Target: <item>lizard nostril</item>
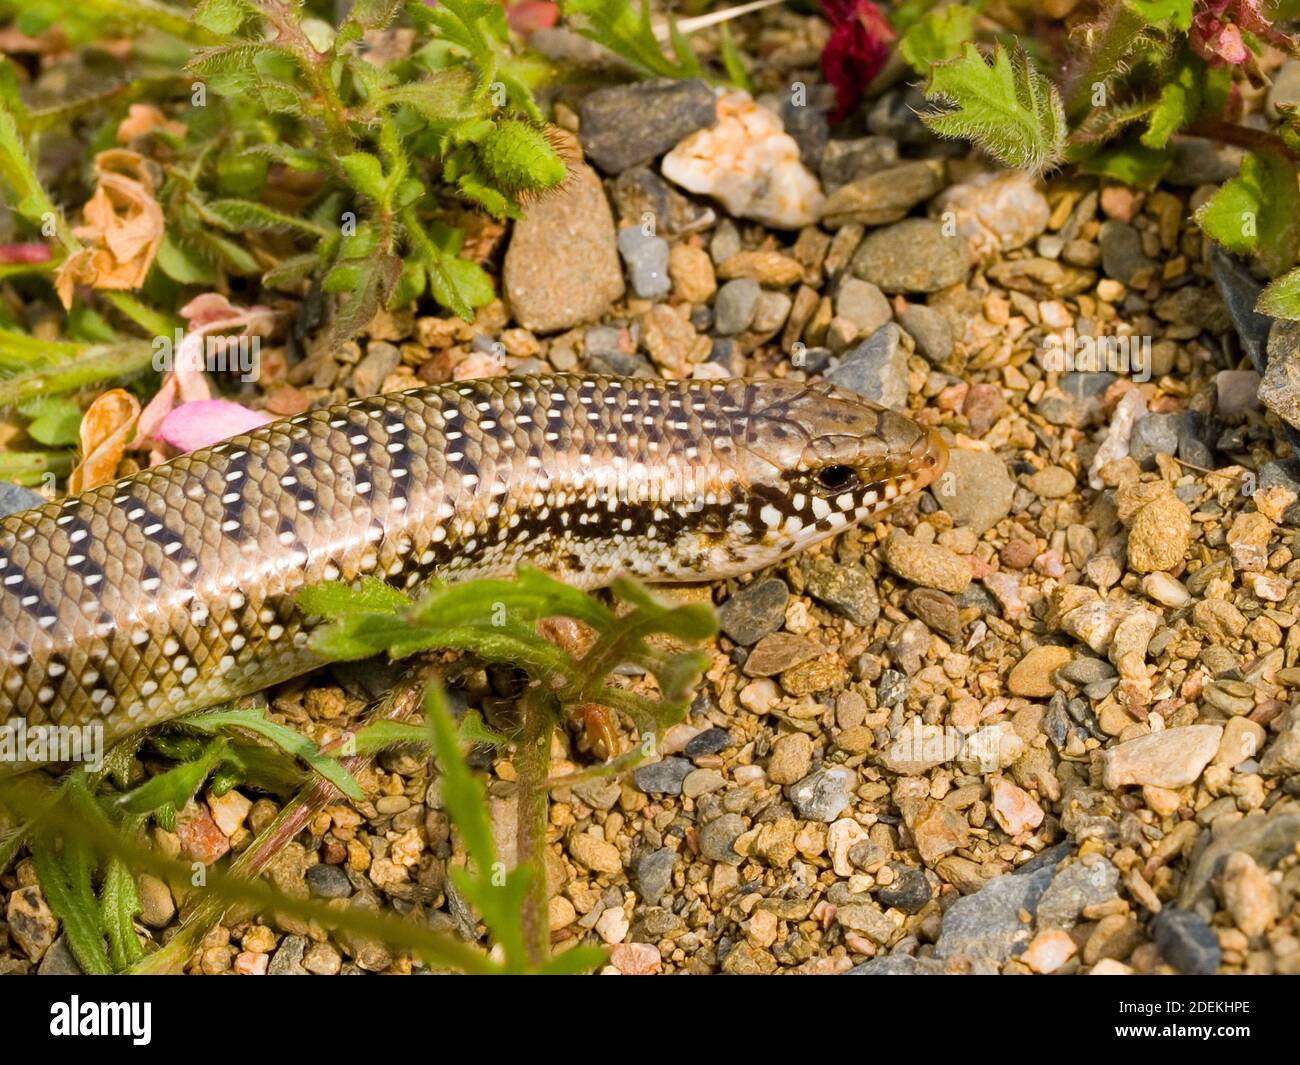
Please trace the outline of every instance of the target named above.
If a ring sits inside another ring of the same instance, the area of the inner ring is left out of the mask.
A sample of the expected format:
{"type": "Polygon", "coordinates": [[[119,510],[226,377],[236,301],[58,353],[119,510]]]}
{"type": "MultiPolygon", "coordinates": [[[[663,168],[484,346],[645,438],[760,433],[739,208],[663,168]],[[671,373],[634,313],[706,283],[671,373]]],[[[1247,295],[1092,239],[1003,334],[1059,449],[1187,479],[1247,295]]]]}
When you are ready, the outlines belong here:
{"type": "Polygon", "coordinates": [[[931,429],[920,437],[912,447],[911,464],[918,473],[918,487],[923,487],[935,481],[945,470],[948,460],[948,447],[936,430],[931,429]]]}

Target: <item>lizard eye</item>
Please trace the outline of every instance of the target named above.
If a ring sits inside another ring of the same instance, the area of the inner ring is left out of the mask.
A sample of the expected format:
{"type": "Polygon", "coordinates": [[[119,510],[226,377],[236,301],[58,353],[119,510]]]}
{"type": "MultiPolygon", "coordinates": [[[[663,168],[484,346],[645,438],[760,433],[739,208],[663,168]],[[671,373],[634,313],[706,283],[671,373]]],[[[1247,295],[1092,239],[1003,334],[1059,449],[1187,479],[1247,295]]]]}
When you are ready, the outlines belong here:
{"type": "Polygon", "coordinates": [[[817,472],[818,483],[824,488],[830,491],[841,491],[857,483],[858,479],[857,473],[852,467],[843,465],[826,466],[817,472]]]}

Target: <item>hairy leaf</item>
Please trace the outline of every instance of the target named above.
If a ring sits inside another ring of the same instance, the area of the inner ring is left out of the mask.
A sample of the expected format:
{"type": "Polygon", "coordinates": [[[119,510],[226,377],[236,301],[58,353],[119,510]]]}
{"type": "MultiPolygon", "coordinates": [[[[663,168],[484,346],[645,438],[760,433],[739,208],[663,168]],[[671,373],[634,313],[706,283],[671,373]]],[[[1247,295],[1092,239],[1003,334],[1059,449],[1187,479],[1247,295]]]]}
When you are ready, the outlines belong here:
{"type": "Polygon", "coordinates": [[[1212,239],[1238,254],[1255,254],[1266,271],[1274,277],[1294,264],[1300,245],[1300,192],[1294,162],[1277,152],[1253,152],[1244,157],[1239,175],[1226,182],[1195,214],[1195,220],[1212,239]]]}
{"type": "Polygon", "coordinates": [[[1300,269],[1294,269],[1272,281],[1262,292],[1256,304],[1256,309],[1259,313],[1290,320],[1300,320],[1300,269]]]}
{"type": "Polygon", "coordinates": [[[1141,138],[1143,144],[1149,148],[1160,149],[1166,146],[1173,134],[1191,124],[1201,109],[1204,92],[1204,64],[1185,50],[1165,77],[1158,101],[1150,117],[1147,130],[1141,138]]]}
{"type": "Polygon", "coordinates": [[[959,58],[932,66],[924,91],[928,99],[953,106],[954,110],[932,112],[922,116],[926,124],[942,136],[971,139],[1003,163],[1037,173],[1059,162],[1063,156],[1066,132],[1065,118],[1060,98],[1051,83],[1033,68],[1023,51],[1010,52],[999,43],[990,63],[983,58],[974,44],[966,43],[959,58]]]}
{"type": "Polygon", "coordinates": [[[973,6],[954,4],[928,13],[910,27],[899,42],[899,53],[918,74],[927,74],[933,63],[951,60],[959,54],[962,44],[973,39],[978,12],[973,6]]]}

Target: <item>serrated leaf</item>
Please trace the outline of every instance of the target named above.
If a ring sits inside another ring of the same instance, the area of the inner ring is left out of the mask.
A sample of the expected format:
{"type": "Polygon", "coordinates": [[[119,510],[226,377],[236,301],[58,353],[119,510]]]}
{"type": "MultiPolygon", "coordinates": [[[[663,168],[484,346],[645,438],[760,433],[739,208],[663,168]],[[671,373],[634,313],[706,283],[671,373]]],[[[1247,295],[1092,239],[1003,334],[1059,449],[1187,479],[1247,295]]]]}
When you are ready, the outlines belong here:
{"type": "Polygon", "coordinates": [[[435,261],[425,263],[431,293],[437,301],[467,321],[473,320],[474,309],[491,303],[495,296],[492,280],[482,268],[466,259],[443,255],[435,261]]]}
{"type": "Polygon", "coordinates": [[[918,74],[927,74],[932,63],[948,61],[957,56],[963,43],[973,40],[978,10],[966,5],[955,4],[930,11],[908,29],[899,42],[899,53],[918,74]]]}
{"type": "Polygon", "coordinates": [[[928,100],[952,105],[953,110],[922,115],[927,125],[942,136],[973,140],[994,157],[1008,165],[1037,173],[1059,162],[1063,157],[1067,130],[1063,106],[1055,87],[1033,67],[1023,51],[1010,52],[999,43],[990,62],[986,62],[974,43],[966,43],[959,58],[932,66],[924,91],[928,100]]]}
{"type": "Polygon", "coordinates": [[[1291,160],[1277,152],[1253,152],[1244,157],[1239,174],[1227,182],[1194,215],[1196,222],[1214,240],[1233,252],[1257,255],[1260,263],[1272,277],[1293,266],[1300,246],[1300,194],[1295,165],[1291,160]]]}

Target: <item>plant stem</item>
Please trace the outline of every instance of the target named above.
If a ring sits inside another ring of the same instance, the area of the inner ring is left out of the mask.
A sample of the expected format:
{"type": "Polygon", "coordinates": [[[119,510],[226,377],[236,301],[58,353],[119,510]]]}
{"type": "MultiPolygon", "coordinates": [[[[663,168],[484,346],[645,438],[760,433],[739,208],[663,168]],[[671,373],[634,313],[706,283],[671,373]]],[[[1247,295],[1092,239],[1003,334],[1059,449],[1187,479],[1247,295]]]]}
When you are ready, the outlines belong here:
{"type": "Polygon", "coordinates": [[[1300,154],[1288,147],[1282,139],[1273,133],[1219,120],[1202,120],[1187,128],[1186,133],[1257,152],[1271,152],[1283,155],[1294,162],[1300,163],[1300,154]]]}
{"type": "Polygon", "coordinates": [[[0,382],[0,407],[17,405],[40,397],[64,393],[105,381],[130,377],[148,369],[152,362],[152,346],[143,340],[97,348],[88,348],[83,354],[72,356],[65,362],[38,368],[0,382]]]}
{"type": "Polygon", "coordinates": [[[550,939],[548,913],[549,894],[546,873],[545,854],[551,741],[555,723],[552,697],[535,687],[523,700],[524,725],[514,761],[518,782],[516,856],[518,866],[529,865],[535,870],[522,907],[522,925],[530,963],[535,966],[543,965],[550,957],[550,939]]]}
{"type": "MultiPolygon", "coordinates": [[[[328,780],[316,776],[280,812],[273,821],[232,863],[229,870],[229,876],[250,879],[260,875],[285,845],[292,841],[321,808],[344,797],[328,780]]],[[[235,905],[210,894],[185,920],[181,928],[167,944],[132,967],[129,974],[140,975],[179,973],[210,930],[235,910],[235,905]]],[[[417,666],[410,677],[384,699],[366,719],[362,726],[383,720],[398,721],[417,715],[422,705],[422,694],[436,670],[428,663],[417,666]]],[[[342,765],[354,775],[374,760],[374,754],[343,759],[342,765]]]]}
{"type": "Polygon", "coordinates": [[[65,476],[72,470],[73,456],[70,451],[43,451],[41,452],[16,452],[0,453],[0,480],[6,480],[25,485],[35,485],[41,483],[48,475],[65,476]]]}

